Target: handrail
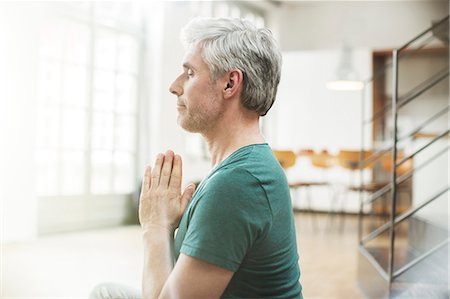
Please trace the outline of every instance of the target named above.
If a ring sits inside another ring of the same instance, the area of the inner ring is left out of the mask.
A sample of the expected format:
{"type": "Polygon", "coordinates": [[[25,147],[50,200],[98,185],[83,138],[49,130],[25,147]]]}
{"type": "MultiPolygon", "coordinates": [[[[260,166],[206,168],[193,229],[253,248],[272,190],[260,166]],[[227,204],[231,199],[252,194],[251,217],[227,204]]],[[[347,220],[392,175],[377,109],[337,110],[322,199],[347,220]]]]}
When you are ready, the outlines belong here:
{"type": "MultiPolygon", "coordinates": [[[[388,68],[392,67],[392,61],[388,61],[388,62],[384,64],[384,66],[380,68],[369,78],[365,80],[363,80],[364,85],[366,85],[373,81],[381,75],[386,72],[388,68]]],[[[399,55],[399,59],[403,59],[415,54],[415,51],[417,51],[423,48],[427,45],[428,45],[430,41],[431,41],[437,38],[433,36],[430,36],[424,41],[412,50],[412,51],[404,53],[400,56],[399,55]]]]}
{"type": "MultiPolygon", "coordinates": [[[[436,119],[448,112],[450,109],[450,105],[448,105],[448,106],[438,112],[429,118],[413,130],[410,132],[398,138],[398,142],[400,142],[408,138],[412,137],[417,133],[419,132],[430,123],[434,121],[436,119]]],[[[391,144],[386,147],[374,153],[366,159],[361,162],[362,167],[371,163],[377,160],[392,149],[392,145],[391,144]]]]}
{"type": "Polygon", "coordinates": [[[443,247],[448,243],[449,243],[450,239],[446,239],[431,249],[414,260],[410,262],[398,270],[392,275],[394,279],[398,277],[406,271],[413,267],[415,265],[422,261],[429,256],[438,250],[443,247]]]}
{"type": "Polygon", "coordinates": [[[442,138],[450,133],[450,129],[447,129],[445,132],[439,135],[429,142],[417,150],[413,153],[403,159],[399,162],[395,164],[396,169],[397,168],[403,164],[408,160],[412,158],[422,151],[430,146],[438,140],[442,138]]]}
{"type": "Polygon", "coordinates": [[[434,29],[440,26],[445,22],[449,20],[449,16],[447,16],[432,26],[415,37],[398,49],[398,52],[401,52],[417,40],[429,32],[430,32],[434,29]]]}
{"type": "MultiPolygon", "coordinates": [[[[404,174],[397,178],[397,183],[398,185],[402,183],[411,177],[412,177],[415,172],[421,169],[426,166],[437,158],[441,155],[445,153],[450,149],[450,145],[447,145],[447,146],[427,160],[427,161],[416,167],[408,171],[404,174]]],[[[368,204],[373,202],[378,198],[379,198],[391,190],[391,184],[389,183],[372,194],[368,199],[363,202],[363,204],[368,204]]]]}
{"type": "MultiPolygon", "coordinates": [[[[437,72],[436,74],[422,82],[406,94],[399,98],[398,102],[399,108],[400,108],[419,96],[430,88],[437,84],[444,79],[449,75],[448,67],[437,72]]],[[[391,110],[391,104],[387,102],[382,109],[377,112],[369,119],[364,121],[363,125],[367,125],[373,122],[382,116],[386,113],[391,110]]]]}
{"type": "MultiPolygon", "coordinates": [[[[401,215],[395,218],[394,223],[394,227],[403,221],[407,219],[413,215],[424,207],[438,198],[443,194],[450,190],[450,186],[445,187],[445,188],[429,199],[425,201],[416,207],[414,208],[409,209],[408,211],[401,215]]],[[[364,244],[375,238],[385,231],[390,228],[392,228],[391,222],[390,221],[385,223],[369,234],[364,238],[361,240],[361,244],[364,244]]]]}
{"type": "Polygon", "coordinates": [[[399,138],[399,140],[403,140],[407,138],[412,137],[419,132],[429,124],[435,120],[436,119],[448,112],[450,109],[450,105],[448,105],[448,106],[438,112],[429,118],[420,125],[415,129],[410,132],[399,138]]]}
{"type": "Polygon", "coordinates": [[[445,67],[430,78],[426,80],[411,90],[408,94],[401,97],[398,103],[397,109],[401,108],[434,86],[444,79],[449,75],[449,68],[445,67]],[[407,95],[410,94],[412,95],[407,95]]]}
{"type": "MultiPolygon", "coordinates": [[[[398,148],[398,142],[415,135],[431,122],[449,111],[450,106],[443,109],[432,116],[416,128],[400,138],[397,136],[398,120],[398,111],[403,107],[449,76],[448,66],[433,75],[399,97],[398,92],[399,59],[410,55],[415,51],[403,51],[414,43],[419,44],[419,49],[426,46],[435,36],[424,36],[449,20],[449,15],[441,20],[406,43],[402,47],[392,50],[392,64],[385,64],[368,80],[364,81],[365,86],[387,71],[387,68],[392,66],[392,101],[384,105],[380,111],[375,112],[369,120],[365,120],[364,113],[362,113],[362,146],[364,138],[364,127],[391,111],[392,117],[393,141],[385,148],[373,154],[366,160],[363,154],[360,155],[359,165],[364,166],[378,159],[391,150],[392,154],[392,162],[391,181],[372,195],[368,202],[360,196],[360,216],[365,203],[370,203],[391,190],[391,212],[389,221],[385,223],[364,237],[362,235],[362,216],[360,219],[358,236],[360,241],[360,251],[386,281],[390,284],[400,275],[442,247],[444,243],[440,244],[398,270],[394,271],[396,232],[395,227],[400,223],[409,218],[442,195],[450,190],[449,185],[430,198],[421,203],[416,207],[411,207],[404,213],[397,216],[397,186],[409,178],[418,170],[426,166],[449,149],[450,145],[417,166],[400,176],[397,176],[399,167],[438,140],[450,133],[450,128],[446,131],[398,162],[397,152],[398,148]],[[389,229],[389,252],[387,269],[383,269],[380,264],[370,252],[365,248],[365,244],[379,235],[389,229]]],[[[362,173],[362,167],[360,167],[361,180],[359,185],[363,186],[362,173]]],[[[361,146],[361,153],[365,147],[361,146]]],[[[450,241],[446,240],[445,244],[450,241]]]]}

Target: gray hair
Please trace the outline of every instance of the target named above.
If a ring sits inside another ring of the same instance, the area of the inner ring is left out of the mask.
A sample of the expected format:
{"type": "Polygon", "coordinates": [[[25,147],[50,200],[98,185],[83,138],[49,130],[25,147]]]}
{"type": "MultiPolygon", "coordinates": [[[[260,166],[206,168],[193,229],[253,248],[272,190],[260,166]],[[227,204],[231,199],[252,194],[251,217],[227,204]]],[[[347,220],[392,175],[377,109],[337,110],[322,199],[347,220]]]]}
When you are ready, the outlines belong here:
{"type": "Polygon", "coordinates": [[[231,70],[236,68],[242,71],[244,76],[242,94],[242,105],[249,110],[253,110],[264,116],[272,106],[275,100],[278,85],[280,80],[282,59],[280,50],[270,30],[263,28],[258,28],[248,21],[241,19],[215,18],[194,18],[182,29],[181,36],[182,42],[186,47],[200,45],[202,49],[202,58],[208,66],[213,80],[231,70]]]}

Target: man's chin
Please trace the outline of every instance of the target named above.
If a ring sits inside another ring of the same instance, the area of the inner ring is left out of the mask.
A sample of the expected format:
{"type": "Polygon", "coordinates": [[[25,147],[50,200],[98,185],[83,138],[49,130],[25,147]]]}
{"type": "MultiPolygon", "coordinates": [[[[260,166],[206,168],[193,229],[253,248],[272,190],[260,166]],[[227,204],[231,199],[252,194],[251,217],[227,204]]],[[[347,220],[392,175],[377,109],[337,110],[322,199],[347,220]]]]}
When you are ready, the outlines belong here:
{"type": "Polygon", "coordinates": [[[184,122],[182,118],[179,114],[177,121],[178,125],[183,129],[188,132],[193,133],[198,133],[198,129],[197,131],[194,126],[191,125],[185,121],[184,122]]]}

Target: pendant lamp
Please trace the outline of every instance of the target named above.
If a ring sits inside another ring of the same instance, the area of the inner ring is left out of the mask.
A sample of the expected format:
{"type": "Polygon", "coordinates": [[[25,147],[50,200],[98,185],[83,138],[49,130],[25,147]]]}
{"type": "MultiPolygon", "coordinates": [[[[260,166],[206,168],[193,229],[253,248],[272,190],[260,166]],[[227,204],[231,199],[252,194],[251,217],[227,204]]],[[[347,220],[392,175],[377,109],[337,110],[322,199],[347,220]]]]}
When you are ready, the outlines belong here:
{"type": "Polygon", "coordinates": [[[359,78],[357,73],[352,65],[352,52],[351,48],[346,45],[344,45],[341,51],[341,55],[340,60],[338,67],[336,71],[336,76],[334,80],[327,82],[326,87],[331,90],[352,91],[359,90],[363,89],[364,85],[362,81],[359,78]]]}

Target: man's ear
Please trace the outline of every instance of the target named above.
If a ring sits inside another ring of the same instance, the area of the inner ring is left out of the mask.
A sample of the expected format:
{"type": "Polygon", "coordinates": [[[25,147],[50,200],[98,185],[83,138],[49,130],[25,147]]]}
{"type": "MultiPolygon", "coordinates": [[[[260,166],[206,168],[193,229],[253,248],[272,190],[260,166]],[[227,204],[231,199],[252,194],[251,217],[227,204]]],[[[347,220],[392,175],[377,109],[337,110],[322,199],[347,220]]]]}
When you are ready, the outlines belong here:
{"type": "Polygon", "coordinates": [[[243,84],[243,73],[241,70],[237,69],[233,69],[227,73],[225,79],[223,92],[224,96],[225,99],[230,98],[236,95],[240,91],[243,84]]]}

